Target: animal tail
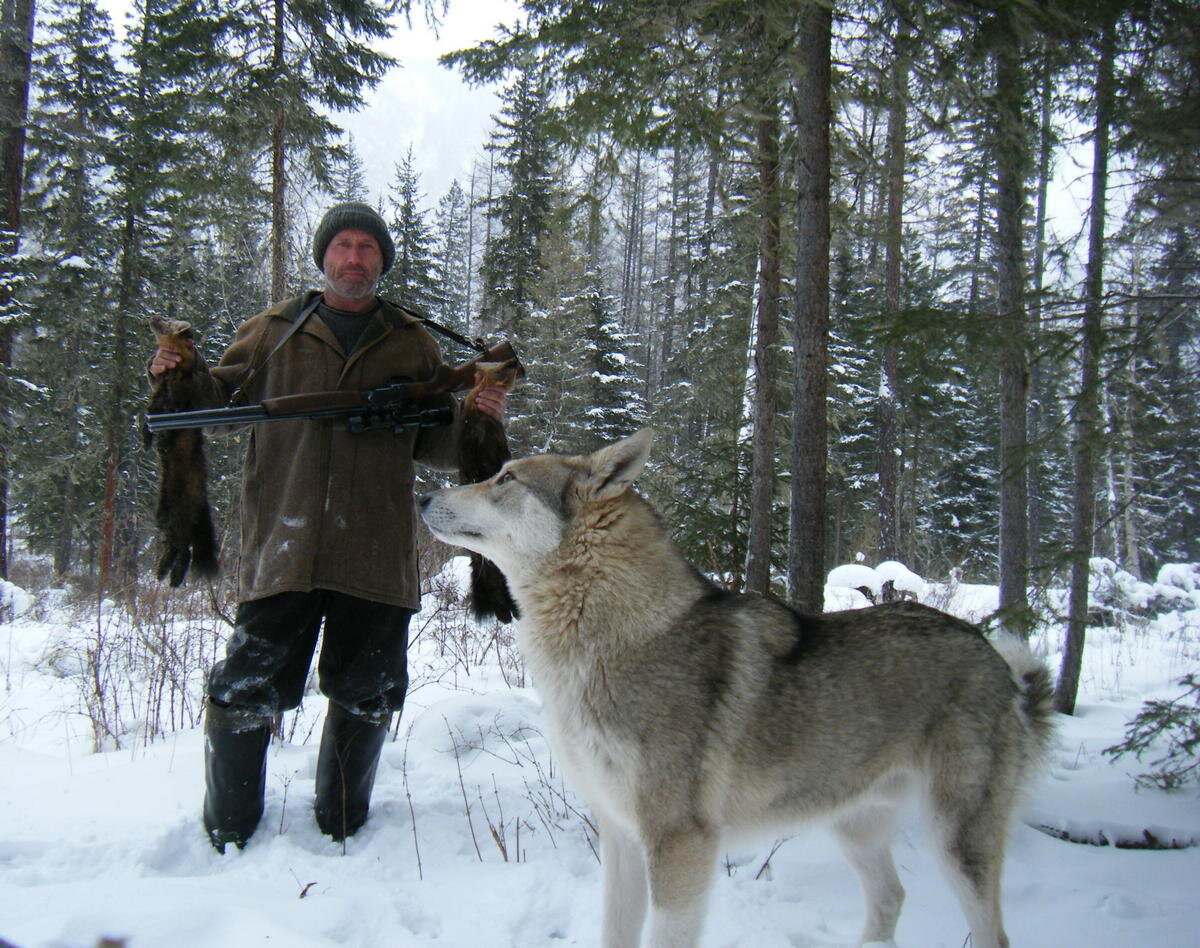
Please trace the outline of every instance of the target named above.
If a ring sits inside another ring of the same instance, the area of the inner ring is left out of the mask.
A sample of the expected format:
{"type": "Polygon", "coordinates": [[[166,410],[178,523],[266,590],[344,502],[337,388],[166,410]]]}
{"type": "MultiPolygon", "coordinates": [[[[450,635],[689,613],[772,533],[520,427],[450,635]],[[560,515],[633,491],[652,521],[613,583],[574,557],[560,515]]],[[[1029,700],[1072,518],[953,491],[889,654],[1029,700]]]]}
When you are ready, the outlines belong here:
{"type": "Polygon", "coordinates": [[[198,522],[192,537],[192,556],[191,569],[194,574],[202,578],[209,579],[215,578],[219,573],[218,546],[210,509],[206,502],[200,509],[197,516],[198,522]]]}
{"type": "Polygon", "coordinates": [[[1049,668],[1034,655],[1025,641],[1013,635],[1002,635],[992,643],[1008,665],[1019,691],[1018,709],[1030,739],[1027,746],[1027,763],[1031,769],[1041,764],[1050,752],[1055,732],[1055,713],[1053,707],[1053,681],[1049,668]]]}
{"type": "Polygon", "coordinates": [[[476,553],[470,553],[471,579],[470,603],[473,616],[478,622],[490,617],[494,617],[504,624],[520,617],[520,612],[509,591],[505,577],[495,564],[476,553]]]}

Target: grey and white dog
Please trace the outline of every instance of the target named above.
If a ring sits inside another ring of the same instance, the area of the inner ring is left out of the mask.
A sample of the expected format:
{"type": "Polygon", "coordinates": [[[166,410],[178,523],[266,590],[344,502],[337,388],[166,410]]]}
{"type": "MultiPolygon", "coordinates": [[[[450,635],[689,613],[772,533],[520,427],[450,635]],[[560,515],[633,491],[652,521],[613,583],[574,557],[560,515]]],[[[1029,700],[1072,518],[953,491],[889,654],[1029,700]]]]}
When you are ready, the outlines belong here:
{"type": "Polygon", "coordinates": [[[630,488],[649,454],[651,433],[646,430],[587,456],[536,456],[510,462],[487,482],[433,492],[420,498],[423,517],[438,538],[480,553],[502,568],[522,613],[518,639],[543,700],[549,736],[570,783],[598,819],[604,880],[604,946],[638,946],[650,904],[648,943],[659,947],[697,944],[722,835],[818,818],[828,820],[862,883],[868,906],[862,942],[892,939],[904,894],[890,852],[899,806],[913,789],[923,798],[938,848],[966,916],[974,948],[1007,946],[1000,910],[1000,877],[1008,827],[1022,788],[1051,738],[1050,681],[1046,669],[1018,642],[994,648],[975,627],[928,607],[905,604],[806,616],[768,599],[724,592],[687,564],[649,504],[630,488]]]}

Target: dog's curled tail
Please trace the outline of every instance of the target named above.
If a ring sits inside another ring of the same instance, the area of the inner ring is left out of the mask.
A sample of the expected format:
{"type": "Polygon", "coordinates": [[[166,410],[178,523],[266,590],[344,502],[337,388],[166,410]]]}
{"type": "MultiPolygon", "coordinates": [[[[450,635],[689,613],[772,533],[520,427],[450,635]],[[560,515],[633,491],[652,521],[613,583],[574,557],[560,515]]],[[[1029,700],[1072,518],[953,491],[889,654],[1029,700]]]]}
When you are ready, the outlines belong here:
{"type": "Polygon", "coordinates": [[[1045,761],[1053,742],[1055,731],[1055,713],[1053,707],[1053,678],[1045,663],[1035,656],[1025,641],[1013,635],[1001,635],[992,644],[1007,663],[1018,688],[1018,709],[1030,739],[1027,751],[1027,763],[1030,770],[1036,769],[1045,761]]]}

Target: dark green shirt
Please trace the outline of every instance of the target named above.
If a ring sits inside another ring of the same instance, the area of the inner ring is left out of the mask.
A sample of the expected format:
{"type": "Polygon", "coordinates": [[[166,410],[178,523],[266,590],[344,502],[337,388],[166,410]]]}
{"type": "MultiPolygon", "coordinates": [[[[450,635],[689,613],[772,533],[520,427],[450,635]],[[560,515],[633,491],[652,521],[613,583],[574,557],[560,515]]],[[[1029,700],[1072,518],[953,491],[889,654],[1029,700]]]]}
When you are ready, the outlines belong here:
{"type": "Polygon", "coordinates": [[[353,313],[335,309],[323,302],[317,307],[316,314],[330,329],[338,340],[344,352],[348,356],[354,352],[372,315],[378,308],[378,304],[365,312],[353,313]]]}

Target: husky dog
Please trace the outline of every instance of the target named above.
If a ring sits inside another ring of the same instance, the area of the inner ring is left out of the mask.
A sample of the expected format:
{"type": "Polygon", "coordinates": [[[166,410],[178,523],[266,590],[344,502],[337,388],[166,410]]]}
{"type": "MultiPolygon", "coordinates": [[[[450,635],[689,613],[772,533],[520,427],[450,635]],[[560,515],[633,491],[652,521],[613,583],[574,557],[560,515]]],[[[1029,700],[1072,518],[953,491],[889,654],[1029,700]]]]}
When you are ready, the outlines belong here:
{"type": "Polygon", "coordinates": [[[543,699],[550,739],[567,777],[598,819],[604,880],[604,946],[639,945],[649,902],[648,943],[657,946],[696,945],[722,834],[814,818],[828,819],[866,894],[867,916],[862,942],[890,941],[905,896],[889,851],[899,806],[910,787],[919,791],[976,948],[1007,946],[1000,910],[1000,879],[1007,829],[1022,787],[1051,738],[1049,675],[1023,645],[1009,643],[1003,656],[972,626],[928,607],[907,602],[823,615],[803,615],[769,599],[723,592],[685,562],[650,505],[630,488],[650,452],[651,432],[644,431],[584,457],[538,456],[509,462],[487,482],[428,493],[420,499],[423,518],[440,539],[479,552],[501,567],[522,613],[518,638],[543,699]]]}

